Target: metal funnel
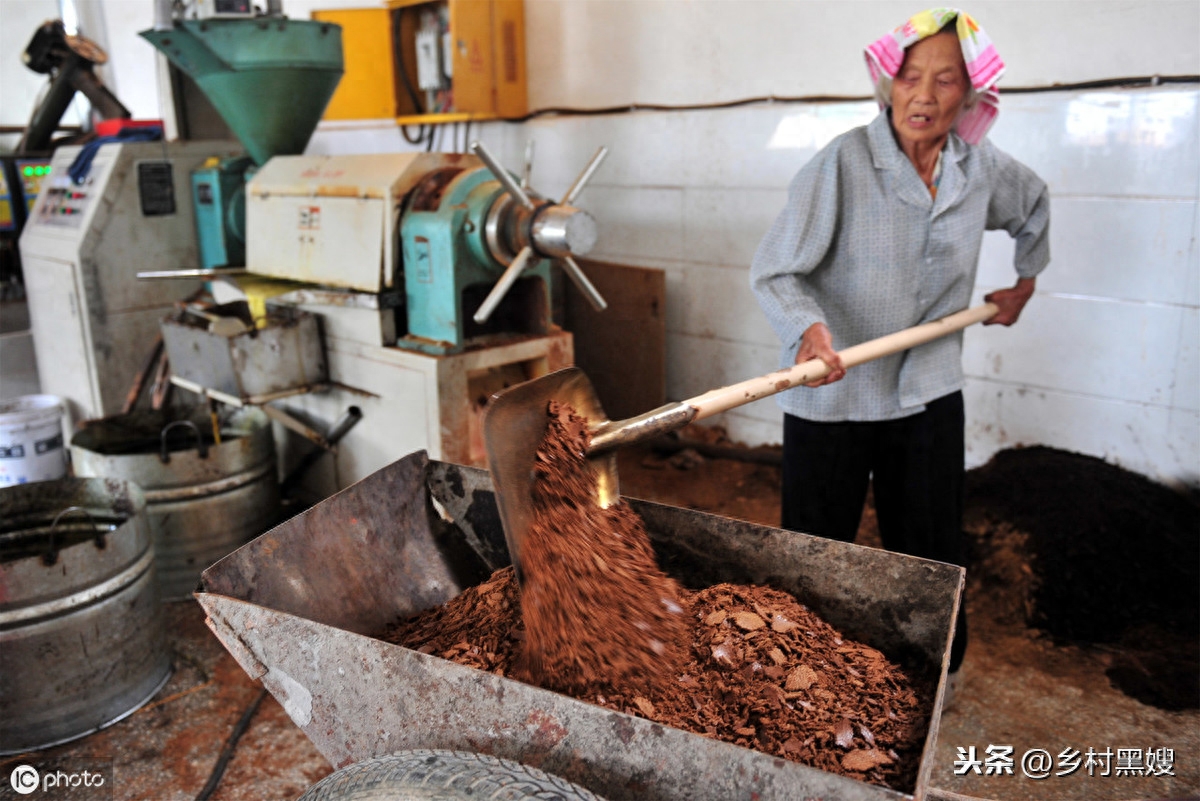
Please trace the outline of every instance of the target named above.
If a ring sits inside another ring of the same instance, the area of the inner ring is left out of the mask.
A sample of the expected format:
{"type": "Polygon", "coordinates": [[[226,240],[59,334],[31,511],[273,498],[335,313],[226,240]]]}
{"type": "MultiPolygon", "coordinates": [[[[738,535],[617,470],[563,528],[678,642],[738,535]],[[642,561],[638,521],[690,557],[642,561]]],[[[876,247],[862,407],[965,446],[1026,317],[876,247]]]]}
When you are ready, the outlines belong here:
{"type": "Polygon", "coordinates": [[[172,63],[193,79],[259,166],[275,155],[302,154],[344,71],[340,25],[325,22],[299,21],[278,17],[250,19],[179,20],[171,30],[145,30],[139,34],[165,54],[172,63]]]}

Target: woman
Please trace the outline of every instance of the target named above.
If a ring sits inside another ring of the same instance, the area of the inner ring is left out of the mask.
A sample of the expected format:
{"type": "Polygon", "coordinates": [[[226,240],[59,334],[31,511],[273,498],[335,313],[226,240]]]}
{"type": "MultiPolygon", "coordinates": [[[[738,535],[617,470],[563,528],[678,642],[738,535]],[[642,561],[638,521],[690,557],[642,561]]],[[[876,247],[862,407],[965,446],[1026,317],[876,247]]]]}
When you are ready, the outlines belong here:
{"type": "MultiPolygon", "coordinates": [[[[839,136],[804,166],[791,182],[787,205],[760,245],[751,268],[752,289],[783,345],[784,365],[820,358],[833,369],[825,379],[778,396],[785,413],[782,525],[786,528],[847,541],[854,539],[871,479],[882,541],[888,549],[961,565],[966,564],[962,522],[964,464],[961,335],[949,337],[845,371],[837,354],[839,349],[950,314],[969,305],[984,230],[1005,229],[1015,238],[1015,285],[986,296],[1001,308],[990,324],[1012,325],[1033,293],[1036,276],[1048,263],[1049,197],[1043,180],[982,138],[999,108],[994,85],[1004,67],[980,27],[957,9],[935,9],[921,13],[867,49],[867,60],[883,110],[871,124],[839,136]]],[[[966,646],[966,618],[960,614],[951,656],[951,672],[959,668],[966,646]]]]}

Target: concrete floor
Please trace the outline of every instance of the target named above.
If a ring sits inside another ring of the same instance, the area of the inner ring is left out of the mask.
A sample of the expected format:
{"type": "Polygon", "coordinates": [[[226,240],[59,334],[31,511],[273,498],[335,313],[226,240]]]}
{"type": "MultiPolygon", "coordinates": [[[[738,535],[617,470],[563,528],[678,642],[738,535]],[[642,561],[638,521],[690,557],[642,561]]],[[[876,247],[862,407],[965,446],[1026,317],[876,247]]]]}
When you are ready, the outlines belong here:
{"type": "MultiPolygon", "coordinates": [[[[175,668],[169,680],[150,702],[129,717],[97,733],[59,747],[13,757],[0,757],[0,799],[7,798],[9,772],[15,765],[57,765],[86,764],[92,760],[112,760],[113,772],[112,796],[96,796],[121,801],[191,801],[205,785],[233,728],[260,691],[258,682],[251,681],[205,625],[203,609],[192,600],[164,604],[164,614],[175,668]]],[[[267,696],[255,713],[211,799],[215,801],[291,801],[332,770],[272,696],[267,696]]]]}
{"type": "MultiPolygon", "coordinates": [[[[1105,653],[1058,647],[1021,629],[974,618],[963,681],[953,705],[943,716],[932,783],[941,799],[1017,799],[1112,801],[1200,798],[1200,711],[1164,712],[1124,696],[1107,682],[1105,653]],[[1034,781],[1021,775],[1020,755],[1039,747],[1057,756],[1064,748],[1086,750],[1168,748],[1174,751],[1173,777],[1089,776],[1084,767],[1070,776],[1034,781]],[[1012,746],[1017,761],[1013,775],[954,775],[957,749],[974,746],[981,756],[991,746],[1012,746]]],[[[8,787],[7,776],[16,765],[92,758],[112,761],[115,777],[109,799],[168,801],[192,799],[200,792],[236,723],[258,694],[258,683],[251,681],[206,627],[200,605],[188,600],[164,606],[175,669],[166,686],[146,705],[125,720],[79,741],[45,751],[0,759],[0,799],[19,798],[8,787]]],[[[299,797],[306,788],[332,770],[274,698],[268,696],[251,720],[213,797],[217,801],[285,801],[299,797]]],[[[734,488],[738,503],[751,503],[760,493],[752,488],[763,466],[744,465],[745,477],[725,475],[720,485],[734,488]]],[[[639,491],[633,462],[621,461],[622,484],[627,494],[655,498],[655,493],[639,491]]],[[[724,513],[749,519],[778,513],[759,503],[758,507],[720,508],[724,513]]],[[[692,501],[659,496],[655,499],[693,507],[692,501]]],[[[702,480],[687,482],[693,490],[702,480]]]]}
{"type": "Polygon", "coordinates": [[[951,708],[943,715],[931,785],[970,798],[1052,801],[1118,801],[1197,798],[1200,791],[1200,711],[1168,712],[1140,703],[1113,688],[1105,674],[1106,662],[1103,652],[1056,646],[1043,639],[1031,639],[1026,631],[989,625],[973,626],[972,639],[963,667],[963,680],[951,708]],[[1090,776],[1084,765],[1067,776],[1055,776],[1064,769],[1057,766],[1046,779],[1034,780],[1021,773],[1021,756],[1033,749],[1044,749],[1056,758],[1067,748],[1085,755],[1090,747],[1097,753],[1127,749],[1169,748],[1174,752],[1174,776],[1143,776],[1117,775],[1115,758],[1106,776],[1099,767],[1090,776]],[[988,746],[1012,746],[1015,762],[1013,775],[954,775],[958,749],[974,746],[981,761],[988,746]]]}

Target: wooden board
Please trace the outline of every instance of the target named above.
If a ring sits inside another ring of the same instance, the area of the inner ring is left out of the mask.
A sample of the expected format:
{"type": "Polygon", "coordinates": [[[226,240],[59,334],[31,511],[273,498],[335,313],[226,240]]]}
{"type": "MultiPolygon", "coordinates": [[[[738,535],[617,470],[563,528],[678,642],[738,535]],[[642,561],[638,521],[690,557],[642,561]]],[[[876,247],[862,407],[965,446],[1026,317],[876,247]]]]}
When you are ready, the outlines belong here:
{"type": "Polygon", "coordinates": [[[666,402],[666,374],[665,273],[661,270],[580,259],[581,267],[608,303],[608,309],[596,312],[574,285],[564,275],[565,291],[564,326],[575,335],[575,363],[587,373],[609,418],[623,419],[652,409],[666,402]]]}

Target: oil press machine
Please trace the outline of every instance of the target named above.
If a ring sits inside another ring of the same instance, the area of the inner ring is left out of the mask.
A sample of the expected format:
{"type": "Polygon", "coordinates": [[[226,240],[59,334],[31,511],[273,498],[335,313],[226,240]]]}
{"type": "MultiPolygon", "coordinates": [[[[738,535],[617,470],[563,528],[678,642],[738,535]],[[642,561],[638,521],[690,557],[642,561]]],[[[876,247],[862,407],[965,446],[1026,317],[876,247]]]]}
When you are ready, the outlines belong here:
{"type": "MultiPolygon", "coordinates": [[[[236,266],[237,240],[244,239],[245,275],[214,280],[211,291],[218,300],[243,297],[260,306],[257,329],[225,335],[174,315],[162,323],[176,384],[225,403],[259,403],[282,424],[328,448],[331,428],[344,435],[325,471],[312,476],[308,488],[320,497],[360,479],[412,451],[424,449],[436,457],[464,464],[483,464],[482,411],[493,392],[573,363],[573,337],[552,322],[556,263],[598,309],[605,304],[572,256],[587,253],[596,241],[595,219],[572,204],[605,155],[602,148],[558,203],[541,196],[506,172],[480,143],[471,145],[475,155],[447,153],[396,153],[336,156],[296,156],[300,149],[277,146],[284,126],[287,142],[309,139],[327,99],[304,104],[306,116],[273,117],[259,99],[275,95],[289,102],[306,94],[290,50],[269,55],[264,43],[285,23],[250,19],[178,20],[172,29],[141,34],[198,84],[253,159],[240,184],[235,176],[245,161],[210,159],[207,172],[194,178],[199,243],[214,243],[205,252],[204,267],[236,266]],[[272,330],[293,331],[303,320],[318,319],[322,343],[315,358],[308,344],[272,338],[272,330]],[[242,380],[257,352],[270,375],[257,393],[242,380]],[[213,374],[213,353],[219,353],[237,375],[213,374]],[[349,430],[334,425],[351,411],[363,421],[349,430]],[[296,83],[280,88],[280,73],[296,83]]],[[[319,31],[338,27],[327,23],[307,23],[319,31]]]]}
{"type": "MultiPolygon", "coordinates": [[[[270,154],[302,152],[342,73],[341,41],[337,26],[275,17],[256,20],[209,18],[175,22],[166,11],[158,21],[164,41],[183,41],[191,30],[203,30],[212,47],[193,53],[189,63],[198,81],[219,83],[227,117],[245,113],[255,147],[248,158],[242,145],[233,141],[167,141],[151,136],[101,138],[84,146],[61,147],[52,156],[50,173],[20,239],[35,351],[42,392],[63,397],[76,421],[117,414],[165,314],[180,300],[202,288],[203,265],[195,220],[208,214],[215,200],[202,176],[215,167],[263,163],[270,154]],[[168,280],[138,281],[140,272],[165,274],[168,280]]],[[[224,182],[236,188],[237,179],[224,182]]]]}

